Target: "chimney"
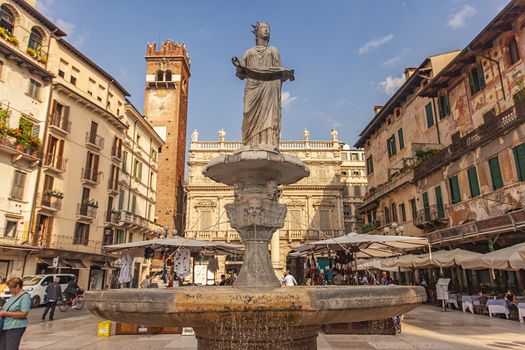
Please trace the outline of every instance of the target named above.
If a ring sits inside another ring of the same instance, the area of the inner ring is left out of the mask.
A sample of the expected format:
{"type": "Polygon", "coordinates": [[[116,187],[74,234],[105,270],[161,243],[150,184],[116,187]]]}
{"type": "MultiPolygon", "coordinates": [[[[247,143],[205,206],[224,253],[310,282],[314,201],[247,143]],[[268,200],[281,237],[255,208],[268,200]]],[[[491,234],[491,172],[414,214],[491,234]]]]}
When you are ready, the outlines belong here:
{"type": "Polygon", "coordinates": [[[381,110],[383,107],[382,105],[376,105],[375,104],[374,109],[375,114],[378,114],[381,110]]]}
{"type": "Polygon", "coordinates": [[[416,72],[417,68],[413,67],[407,67],[409,68],[405,68],[404,72],[405,78],[407,81],[411,75],[415,72],[416,72]]]}

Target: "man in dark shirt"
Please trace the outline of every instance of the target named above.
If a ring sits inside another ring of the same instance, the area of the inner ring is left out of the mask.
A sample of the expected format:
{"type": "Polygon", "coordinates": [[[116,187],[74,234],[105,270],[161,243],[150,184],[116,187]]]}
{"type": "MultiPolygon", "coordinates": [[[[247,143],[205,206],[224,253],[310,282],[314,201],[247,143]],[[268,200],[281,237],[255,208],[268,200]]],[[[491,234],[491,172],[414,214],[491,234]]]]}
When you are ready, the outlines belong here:
{"type": "Polygon", "coordinates": [[[59,283],[59,278],[55,277],[52,283],[49,284],[46,289],[47,299],[47,303],[44,312],[42,316],[42,320],[45,320],[46,315],[50,310],[49,320],[53,320],[56,306],[57,302],[61,299],[62,295],[62,291],[61,287],[59,283]]]}
{"type": "Polygon", "coordinates": [[[79,288],[76,282],[76,277],[73,277],[68,284],[65,290],[64,291],[64,295],[67,299],[71,299],[72,310],[77,308],[76,304],[77,294],[79,288]]]}

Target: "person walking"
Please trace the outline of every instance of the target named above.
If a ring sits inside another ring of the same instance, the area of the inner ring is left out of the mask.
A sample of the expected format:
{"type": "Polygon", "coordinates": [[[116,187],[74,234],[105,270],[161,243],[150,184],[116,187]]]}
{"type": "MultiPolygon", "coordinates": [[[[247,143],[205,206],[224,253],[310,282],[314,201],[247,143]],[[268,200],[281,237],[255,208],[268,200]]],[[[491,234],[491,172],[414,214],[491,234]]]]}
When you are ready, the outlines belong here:
{"type": "Polygon", "coordinates": [[[26,329],[28,322],[27,318],[31,304],[31,299],[29,294],[23,290],[23,281],[19,278],[11,278],[7,283],[11,296],[6,303],[0,312],[0,316],[3,320],[0,332],[0,350],[18,350],[20,345],[21,339],[26,329]]]}
{"type": "Polygon", "coordinates": [[[45,320],[46,315],[50,310],[49,319],[51,322],[54,318],[54,315],[57,302],[61,299],[62,295],[62,290],[59,281],[60,281],[59,277],[55,277],[52,283],[47,286],[46,289],[47,299],[47,303],[44,312],[42,316],[42,320],[45,320]]]}

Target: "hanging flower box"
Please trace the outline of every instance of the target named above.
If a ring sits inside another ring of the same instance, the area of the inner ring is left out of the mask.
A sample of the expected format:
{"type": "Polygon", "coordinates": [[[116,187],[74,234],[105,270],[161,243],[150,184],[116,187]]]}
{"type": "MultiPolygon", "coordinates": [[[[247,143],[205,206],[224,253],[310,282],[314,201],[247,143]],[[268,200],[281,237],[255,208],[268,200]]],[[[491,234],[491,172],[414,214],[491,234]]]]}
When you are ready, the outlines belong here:
{"type": "Polygon", "coordinates": [[[0,27],[0,37],[12,44],[12,45],[17,46],[19,45],[19,42],[17,38],[4,28],[2,27],[0,27]]]}
{"type": "Polygon", "coordinates": [[[27,53],[38,61],[45,64],[46,62],[47,64],[47,59],[44,55],[40,50],[36,50],[32,48],[28,47],[26,50],[27,53]]]}

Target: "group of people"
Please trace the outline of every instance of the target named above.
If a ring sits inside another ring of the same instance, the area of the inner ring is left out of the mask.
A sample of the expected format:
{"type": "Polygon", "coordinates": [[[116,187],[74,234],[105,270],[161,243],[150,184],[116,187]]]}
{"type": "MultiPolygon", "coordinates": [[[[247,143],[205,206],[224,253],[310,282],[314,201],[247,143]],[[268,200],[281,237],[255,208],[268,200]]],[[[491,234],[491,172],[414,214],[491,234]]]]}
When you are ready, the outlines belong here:
{"type": "MultiPolygon", "coordinates": [[[[23,279],[14,277],[5,282],[11,296],[5,303],[0,311],[0,350],[18,350],[20,345],[21,339],[26,329],[28,322],[27,318],[31,307],[31,295],[23,289],[23,279]]],[[[75,308],[75,302],[77,295],[79,289],[75,279],[71,280],[63,292],[59,283],[58,277],[46,287],[47,303],[41,320],[44,320],[49,311],[49,320],[53,320],[56,304],[64,296],[72,300],[73,308],[75,308]]]]}

